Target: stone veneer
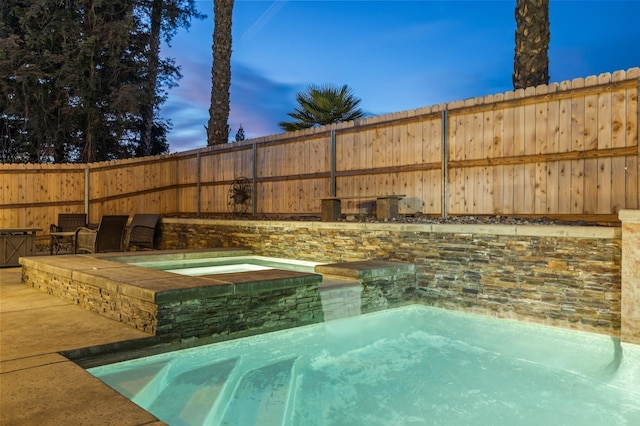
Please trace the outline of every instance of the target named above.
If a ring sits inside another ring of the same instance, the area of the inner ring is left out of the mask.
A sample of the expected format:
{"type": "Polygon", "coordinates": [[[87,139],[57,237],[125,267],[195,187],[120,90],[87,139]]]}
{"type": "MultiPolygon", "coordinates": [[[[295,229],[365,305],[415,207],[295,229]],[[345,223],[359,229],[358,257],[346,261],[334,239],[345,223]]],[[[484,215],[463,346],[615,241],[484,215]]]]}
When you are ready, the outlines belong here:
{"type": "Polygon", "coordinates": [[[357,283],[360,301],[360,307],[357,313],[367,313],[397,307],[412,302],[412,295],[416,285],[415,265],[407,262],[395,262],[375,260],[358,261],[317,265],[315,271],[323,275],[327,282],[332,277],[337,277],[357,283]]]}
{"type": "MultiPolygon", "coordinates": [[[[145,256],[148,261],[159,255],[155,252],[139,253],[116,253],[97,255],[38,256],[21,258],[23,283],[110,318],[124,323],[155,336],[159,341],[174,342],[195,338],[251,334],[252,330],[269,331],[319,322],[324,320],[318,287],[323,277],[318,274],[279,270],[268,270],[194,277],[178,275],[163,271],[144,268],[116,261],[120,256],[145,256]]],[[[178,252],[163,253],[166,259],[230,256],[252,254],[245,249],[195,251],[190,253],[178,252]]]]}
{"type": "Polygon", "coordinates": [[[621,228],[590,226],[495,225],[406,224],[393,223],[301,222],[164,218],[160,222],[160,249],[220,247],[247,247],[257,255],[291,258],[331,263],[381,259],[415,264],[416,284],[412,289],[412,301],[432,305],[614,335],[620,335],[621,317],[621,228]]]}
{"type": "Polygon", "coordinates": [[[619,214],[622,224],[622,277],[621,300],[621,340],[634,343],[640,344],[640,211],[622,210],[619,214]]]}

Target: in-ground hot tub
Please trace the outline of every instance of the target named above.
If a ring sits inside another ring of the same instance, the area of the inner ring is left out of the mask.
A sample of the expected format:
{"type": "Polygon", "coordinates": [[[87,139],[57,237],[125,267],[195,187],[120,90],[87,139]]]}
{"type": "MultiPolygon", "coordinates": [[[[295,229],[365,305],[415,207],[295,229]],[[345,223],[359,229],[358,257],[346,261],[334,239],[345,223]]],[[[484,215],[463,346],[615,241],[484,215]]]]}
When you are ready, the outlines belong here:
{"type": "Polygon", "coordinates": [[[195,344],[211,342],[312,324],[361,312],[371,312],[413,302],[412,291],[415,287],[415,264],[375,260],[322,265],[312,262],[254,256],[250,250],[223,248],[218,249],[157,251],[143,252],[25,257],[20,259],[23,269],[23,281],[28,285],[149,333],[160,343],[190,342],[194,339],[204,339],[195,344]]]}
{"type": "Polygon", "coordinates": [[[301,266],[297,262],[287,271],[287,260],[281,260],[267,269],[240,272],[228,271],[221,273],[192,276],[139,266],[136,263],[172,264],[193,265],[205,258],[212,259],[226,257],[251,256],[251,251],[240,249],[211,249],[205,250],[140,252],[81,255],[25,257],[19,260],[23,267],[23,281],[27,284],[154,335],[164,340],[177,341],[193,338],[249,334],[293,327],[323,321],[323,313],[318,288],[323,276],[314,272],[295,270],[301,266]]]}
{"type": "Polygon", "coordinates": [[[160,259],[153,259],[133,257],[118,258],[113,260],[142,267],[170,272],[182,275],[195,276],[215,275],[232,273],[249,272],[276,269],[314,273],[316,265],[322,265],[322,263],[290,259],[285,259],[251,255],[233,256],[202,258],[192,258],[174,259],[170,258],[160,259]]]}

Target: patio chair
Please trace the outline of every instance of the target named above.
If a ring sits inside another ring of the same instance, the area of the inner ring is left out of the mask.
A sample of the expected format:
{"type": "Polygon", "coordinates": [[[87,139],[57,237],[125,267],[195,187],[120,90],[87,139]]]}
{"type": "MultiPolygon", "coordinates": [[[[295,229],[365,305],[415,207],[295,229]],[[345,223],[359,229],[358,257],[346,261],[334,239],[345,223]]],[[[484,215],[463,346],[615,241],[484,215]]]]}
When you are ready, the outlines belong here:
{"type": "Polygon", "coordinates": [[[78,228],[75,235],[75,253],[85,252],[92,253],[115,252],[120,252],[124,250],[124,244],[125,230],[129,217],[128,215],[104,215],[101,220],[97,230],[91,229],[86,227],[78,228]]]}
{"type": "Polygon", "coordinates": [[[69,245],[69,248],[72,248],[74,244],[74,238],[76,229],[83,227],[87,227],[87,214],[83,213],[59,213],[57,224],[50,224],[50,254],[58,253],[62,247],[69,245]]]}
{"type": "Polygon", "coordinates": [[[129,228],[127,247],[135,246],[141,248],[153,249],[155,228],[160,216],[159,214],[134,214],[132,221],[129,228]]]}

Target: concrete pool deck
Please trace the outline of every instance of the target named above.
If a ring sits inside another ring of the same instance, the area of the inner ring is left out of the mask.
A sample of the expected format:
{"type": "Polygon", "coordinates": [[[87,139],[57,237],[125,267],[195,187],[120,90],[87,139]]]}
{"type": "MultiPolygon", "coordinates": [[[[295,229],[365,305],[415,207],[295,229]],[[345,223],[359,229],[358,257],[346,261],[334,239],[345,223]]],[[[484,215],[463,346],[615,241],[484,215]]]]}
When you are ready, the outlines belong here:
{"type": "Polygon", "coordinates": [[[92,376],[79,366],[59,353],[63,351],[151,337],[145,333],[27,286],[21,282],[21,268],[0,268],[0,425],[75,425],[79,424],[102,425],[165,425],[152,415],[134,404],[92,376]]]}

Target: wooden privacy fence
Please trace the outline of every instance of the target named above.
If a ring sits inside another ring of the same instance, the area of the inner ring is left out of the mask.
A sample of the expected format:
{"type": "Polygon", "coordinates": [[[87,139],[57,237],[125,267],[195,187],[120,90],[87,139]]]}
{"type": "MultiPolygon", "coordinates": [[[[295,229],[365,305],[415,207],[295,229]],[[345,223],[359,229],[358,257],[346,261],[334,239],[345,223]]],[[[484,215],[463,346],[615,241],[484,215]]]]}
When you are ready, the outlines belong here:
{"type": "MultiPolygon", "coordinates": [[[[454,215],[532,215],[613,221],[620,209],[639,209],[638,94],[640,67],[584,78],[349,122],[158,157],[86,164],[26,165],[0,165],[0,227],[35,227],[47,229],[60,212],[88,212],[90,222],[98,222],[102,215],[145,213],[206,215],[226,213],[229,207],[229,185],[238,176],[247,177],[253,190],[249,215],[319,215],[321,197],[390,194],[406,194],[399,205],[401,214],[454,215]]],[[[374,199],[344,200],[343,211],[347,213],[371,213],[374,199]]]]}

